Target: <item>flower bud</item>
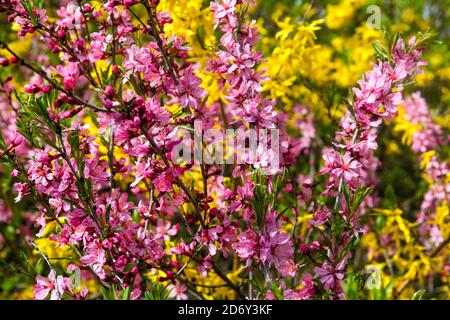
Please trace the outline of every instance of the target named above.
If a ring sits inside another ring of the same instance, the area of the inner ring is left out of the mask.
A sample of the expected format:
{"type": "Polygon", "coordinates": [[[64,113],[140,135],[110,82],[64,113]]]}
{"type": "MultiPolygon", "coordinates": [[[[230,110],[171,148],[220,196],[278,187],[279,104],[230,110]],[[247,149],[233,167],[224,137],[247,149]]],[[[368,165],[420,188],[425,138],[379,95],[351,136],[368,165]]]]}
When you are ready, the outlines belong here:
{"type": "Polygon", "coordinates": [[[8,59],[1,57],[0,58],[0,65],[5,67],[9,65],[10,61],[8,59]]]}
{"type": "Polygon", "coordinates": [[[306,254],[309,250],[308,246],[306,244],[302,244],[301,243],[300,248],[301,253],[306,254]]]}
{"type": "Polygon", "coordinates": [[[113,107],[113,104],[111,100],[104,100],[104,104],[105,108],[110,109],[113,107]]]}
{"type": "Polygon", "coordinates": [[[144,99],[140,96],[138,96],[134,101],[134,105],[137,106],[142,106],[144,103],[144,99]]]}
{"type": "Polygon", "coordinates": [[[115,95],[116,91],[115,91],[114,87],[113,87],[109,85],[108,84],[105,88],[105,92],[106,96],[110,99],[113,99],[115,95]]]}
{"type": "Polygon", "coordinates": [[[135,4],[134,0],[123,0],[123,5],[126,7],[130,7],[134,5],[135,4]]]}
{"type": "Polygon", "coordinates": [[[112,72],[116,75],[118,75],[120,72],[120,70],[118,66],[116,65],[114,65],[112,69],[112,72]]]}
{"type": "Polygon", "coordinates": [[[53,106],[57,109],[61,107],[64,102],[60,99],[56,99],[53,104],[53,106]]]}
{"type": "Polygon", "coordinates": [[[73,109],[67,110],[65,111],[60,114],[60,119],[66,119],[70,118],[79,113],[82,109],[81,107],[78,107],[73,109]]]}
{"type": "Polygon", "coordinates": [[[35,84],[28,84],[24,86],[24,89],[25,93],[32,94],[36,93],[40,91],[40,88],[35,84]]]}
{"type": "Polygon", "coordinates": [[[41,92],[45,94],[50,92],[51,91],[51,87],[49,86],[43,86],[40,88],[41,92]]]}
{"type": "Polygon", "coordinates": [[[63,85],[66,90],[72,90],[74,88],[75,84],[75,79],[73,77],[69,76],[67,77],[65,77],[63,81],[63,85]]]}
{"type": "Polygon", "coordinates": [[[65,31],[63,29],[59,29],[57,32],[57,34],[58,38],[63,39],[65,38],[65,31]]]}

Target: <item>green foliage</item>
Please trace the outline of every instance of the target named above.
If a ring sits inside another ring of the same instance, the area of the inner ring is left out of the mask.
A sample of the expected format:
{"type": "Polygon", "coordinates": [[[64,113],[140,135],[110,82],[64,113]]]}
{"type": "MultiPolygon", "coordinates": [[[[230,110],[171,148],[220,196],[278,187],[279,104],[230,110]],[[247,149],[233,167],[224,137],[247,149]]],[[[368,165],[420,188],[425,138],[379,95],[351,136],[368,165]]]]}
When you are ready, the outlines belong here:
{"type": "Polygon", "coordinates": [[[158,279],[153,282],[147,281],[147,285],[148,289],[145,293],[145,298],[148,300],[168,300],[170,292],[171,291],[167,290],[166,286],[158,282],[158,279]]]}

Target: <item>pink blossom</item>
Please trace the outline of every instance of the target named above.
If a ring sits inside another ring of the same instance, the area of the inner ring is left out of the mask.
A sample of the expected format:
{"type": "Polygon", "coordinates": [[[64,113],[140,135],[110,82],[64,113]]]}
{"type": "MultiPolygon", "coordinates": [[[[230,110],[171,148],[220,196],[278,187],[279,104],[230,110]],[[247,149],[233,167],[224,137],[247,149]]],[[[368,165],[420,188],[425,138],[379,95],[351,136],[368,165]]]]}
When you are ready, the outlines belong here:
{"type": "Polygon", "coordinates": [[[288,276],[292,277],[295,275],[297,267],[293,259],[294,249],[289,234],[281,232],[281,221],[276,221],[276,212],[268,214],[266,218],[266,227],[265,232],[260,240],[260,258],[263,263],[271,264],[273,263],[278,271],[284,276],[288,276]]]}
{"type": "Polygon", "coordinates": [[[251,258],[255,255],[257,246],[257,238],[255,233],[250,229],[248,229],[240,234],[238,238],[240,240],[239,241],[231,245],[236,251],[237,255],[242,259],[246,261],[247,261],[247,265],[249,263],[251,258]]]}
{"type": "Polygon", "coordinates": [[[50,293],[50,300],[58,300],[62,299],[64,292],[67,287],[67,282],[64,277],[60,275],[56,276],[55,272],[52,268],[47,278],[43,277],[39,275],[36,278],[36,283],[34,289],[34,295],[35,299],[39,300],[43,300],[47,298],[50,293]]]}
{"type": "Polygon", "coordinates": [[[355,178],[359,176],[359,174],[358,169],[361,168],[361,163],[356,160],[353,159],[350,152],[346,152],[342,158],[342,159],[337,160],[339,161],[335,169],[332,170],[332,174],[338,177],[342,177],[347,183],[349,183],[355,178]]]}
{"type": "Polygon", "coordinates": [[[56,68],[60,76],[63,77],[63,83],[64,87],[66,90],[70,90],[74,88],[79,76],[79,71],[77,63],[72,62],[68,62],[65,66],[59,65],[56,68]]]}
{"type": "Polygon", "coordinates": [[[80,260],[83,264],[91,267],[94,272],[98,275],[100,279],[104,279],[106,275],[105,271],[103,268],[106,262],[106,255],[102,243],[96,239],[86,245],[86,255],[81,258],[80,260]]]}
{"type": "Polygon", "coordinates": [[[196,76],[191,66],[190,68],[185,69],[184,73],[180,80],[178,87],[179,104],[184,107],[190,107],[195,109],[198,108],[200,101],[206,94],[205,90],[199,86],[201,83],[201,79],[196,76]]]}
{"type": "Polygon", "coordinates": [[[325,263],[320,267],[315,267],[314,271],[318,276],[326,289],[334,289],[338,285],[338,281],[343,279],[344,277],[343,271],[347,263],[346,259],[344,259],[335,266],[325,263]]]}
{"type": "Polygon", "coordinates": [[[169,285],[167,289],[170,290],[169,297],[170,298],[176,298],[176,300],[188,300],[188,295],[186,294],[187,290],[187,288],[185,285],[177,283],[174,284],[176,285],[169,285]]]}
{"type": "Polygon", "coordinates": [[[331,211],[326,207],[324,207],[314,213],[314,216],[312,220],[310,220],[310,223],[317,227],[318,227],[324,224],[328,221],[328,217],[331,215],[331,211]]]}

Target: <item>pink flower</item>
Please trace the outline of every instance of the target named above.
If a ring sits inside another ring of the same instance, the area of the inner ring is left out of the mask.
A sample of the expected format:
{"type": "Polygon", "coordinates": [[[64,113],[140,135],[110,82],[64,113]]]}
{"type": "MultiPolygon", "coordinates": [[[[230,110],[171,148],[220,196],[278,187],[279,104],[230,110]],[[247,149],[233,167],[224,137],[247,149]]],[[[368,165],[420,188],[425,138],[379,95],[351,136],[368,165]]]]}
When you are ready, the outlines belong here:
{"type": "Polygon", "coordinates": [[[312,275],[308,273],[304,273],[302,277],[302,279],[301,283],[302,287],[301,289],[297,291],[291,290],[289,289],[284,291],[284,298],[287,300],[310,300],[315,293],[313,279],[312,275]]]}
{"type": "Polygon", "coordinates": [[[444,239],[440,230],[438,226],[437,225],[433,225],[430,232],[430,240],[433,245],[437,247],[438,246],[444,241],[444,239]]]}
{"type": "Polygon", "coordinates": [[[68,62],[66,66],[58,65],[56,68],[61,77],[63,77],[63,85],[66,90],[70,90],[74,88],[76,81],[78,80],[79,74],[78,64],[74,62],[68,62]]]}
{"type": "Polygon", "coordinates": [[[131,187],[134,187],[138,185],[142,180],[146,178],[150,178],[155,172],[154,168],[151,166],[150,161],[141,161],[143,162],[138,162],[135,167],[135,179],[133,183],[132,182],[131,187]]]}
{"type": "Polygon", "coordinates": [[[128,77],[135,73],[142,73],[144,76],[144,80],[149,82],[152,87],[158,86],[162,81],[159,69],[155,60],[149,48],[145,47],[140,48],[135,45],[130,46],[132,47],[125,51],[126,56],[123,65],[124,69],[127,70],[124,77],[128,77]]]}
{"type": "Polygon", "coordinates": [[[55,215],[58,216],[59,216],[61,212],[64,212],[69,210],[70,208],[70,204],[64,201],[60,198],[50,198],[49,200],[49,204],[55,208],[56,208],[55,215]]]}
{"type": "Polygon", "coordinates": [[[322,157],[324,161],[325,167],[324,167],[319,171],[319,175],[321,175],[329,173],[337,167],[339,160],[339,156],[335,150],[328,148],[326,148],[323,153],[322,157]]]}
{"type": "Polygon", "coordinates": [[[322,207],[320,210],[316,211],[312,220],[310,220],[310,223],[317,227],[318,227],[324,224],[328,221],[328,217],[331,215],[331,211],[326,207],[322,207]]]}
{"type": "Polygon", "coordinates": [[[28,184],[19,182],[17,182],[13,185],[13,189],[17,194],[15,201],[16,203],[20,201],[23,197],[29,194],[30,194],[30,190],[28,184]]]}
{"type": "Polygon", "coordinates": [[[238,256],[249,264],[250,263],[250,259],[255,255],[257,246],[257,238],[255,233],[250,229],[247,230],[239,234],[239,241],[233,244],[232,245],[233,249],[235,249],[238,256]]]}
{"type": "Polygon", "coordinates": [[[86,245],[86,255],[79,260],[85,265],[91,267],[94,272],[98,275],[100,279],[105,279],[106,275],[103,267],[106,262],[106,255],[101,242],[97,239],[96,239],[86,245]]]}
{"type": "Polygon", "coordinates": [[[108,45],[105,35],[101,32],[92,32],[91,34],[91,38],[92,40],[88,49],[89,53],[87,57],[90,63],[94,63],[99,60],[103,58],[107,49],[108,45]]]}
{"type": "Polygon", "coordinates": [[[215,21],[217,25],[219,22],[224,22],[225,20],[229,20],[226,22],[230,23],[231,26],[235,26],[237,21],[235,14],[235,10],[236,0],[223,0],[221,1],[222,5],[217,2],[219,1],[211,2],[210,7],[214,14],[214,21],[215,21]]]}
{"type": "Polygon", "coordinates": [[[269,147],[271,146],[264,145],[268,142],[260,142],[255,150],[249,150],[245,151],[245,153],[243,157],[243,161],[247,163],[252,165],[253,167],[257,169],[259,168],[265,170],[269,170],[268,173],[272,175],[280,171],[278,167],[272,166],[276,161],[277,154],[269,147]]]}
{"type": "Polygon", "coordinates": [[[200,87],[201,82],[202,82],[200,78],[196,76],[193,70],[192,66],[188,67],[190,68],[185,69],[184,73],[179,82],[178,89],[179,104],[184,107],[198,108],[201,99],[206,95],[206,91],[200,87]]]}
{"type": "Polygon", "coordinates": [[[51,270],[47,278],[43,277],[39,275],[36,278],[36,283],[34,289],[34,298],[37,300],[45,300],[50,293],[50,300],[58,300],[62,299],[64,292],[67,287],[67,282],[64,277],[60,275],[56,277],[54,270],[51,270]]]}
{"type": "Polygon", "coordinates": [[[359,176],[359,172],[358,171],[361,166],[362,166],[360,162],[356,160],[353,159],[351,154],[349,153],[351,152],[346,152],[343,157],[339,161],[336,168],[332,170],[332,174],[338,177],[342,177],[347,183],[349,183],[355,178],[359,176]]]}
{"type": "Polygon", "coordinates": [[[63,28],[74,29],[79,29],[80,25],[80,24],[83,20],[83,16],[80,10],[80,6],[77,4],[72,2],[68,2],[67,6],[59,8],[56,12],[57,12],[57,14],[61,19],[56,22],[57,25],[63,28]]]}
{"type": "Polygon", "coordinates": [[[293,277],[296,273],[297,267],[293,259],[294,249],[290,238],[290,234],[288,233],[281,232],[281,221],[276,221],[277,213],[273,212],[266,216],[266,226],[265,231],[260,241],[260,258],[262,263],[271,264],[273,263],[278,271],[281,275],[293,277]]]}
{"type": "Polygon", "coordinates": [[[315,267],[314,271],[319,277],[321,281],[326,289],[334,289],[338,284],[338,282],[344,278],[344,274],[342,273],[345,269],[346,263],[348,262],[344,259],[339,263],[335,267],[325,262],[321,267],[315,267]]]}
{"type": "Polygon", "coordinates": [[[142,290],[140,288],[136,288],[131,292],[130,297],[130,299],[133,300],[137,300],[141,297],[142,293],[142,290]]]}
{"type": "Polygon", "coordinates": [[[153,180],[153,182],[156,188],[159,192],[166,192],[172,190],[173,186],[173,184],[176,179],[183,171],[183,169],[178,167],[172,167],[166,170],[153,180]]]}
{"type": "Polygon", "coordinates": [[[37,161],[31,161],[30,167],[29,167],[28,171],[29,179],[39,185],[46,187],[49,185],[50,181],[54,180],[54,176],[52,170],[47,166],[37,161]]]}
{"type": "Polygon", "coordinates": [[[242,108],[238,108],[232,113],[239,118],[263,128],[274,128],[275,126],[277,113],[274,111],[272,106],[268,104],[268,101],[264,101],[265,106],[260,110],[259,108],[260,102],[256,99],[246,99],[242,104],[242,108]]]}
{"type": "Polygon", "coordinates": [[[153,97],[144,103],[145,106],[146,114],[145,113],[146,118],[150,121],[154,120],[159,121],[165,123],[169,122],[171,118],[171,114],[165,107],[161,106],[160,100],[158,96],[153,97]]]}
{"type": "Polygon", "coordinates": [[[170,289],[169,298],[176,298],[176,300],[188,300],[188,295],[186,294],[187,290],[187,288],[186,286],[182,284],[177,283],[174,285],[169,285],[167,288],[169,291],[170,289]]]}

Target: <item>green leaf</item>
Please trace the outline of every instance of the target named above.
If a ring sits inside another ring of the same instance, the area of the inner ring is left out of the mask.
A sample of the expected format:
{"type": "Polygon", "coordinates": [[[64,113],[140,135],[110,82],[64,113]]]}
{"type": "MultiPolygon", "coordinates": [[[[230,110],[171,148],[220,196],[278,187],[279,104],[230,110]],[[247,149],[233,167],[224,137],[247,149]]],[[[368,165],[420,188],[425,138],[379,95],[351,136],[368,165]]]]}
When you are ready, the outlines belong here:
{"type": "Polygon", "coordinates": [[[420,290],[416,291],[413,295],[412,300],[422,300],[424,295],[427,292],[424,290],[420,290]]]}
{"type": "Polygon", "coordinates": [[[29,259],[26,253],[23,250],[19,252],[19,257],[20,255],[21,262],[27,272],[31,272],[31,267],[29,263],[29,259]]]}
{"type": "Polygon", "coordinates": [[[343,190],[347,206],[348,207],[350,208],[351,204],[351,198],[350,191],[347,184],[345,183],[343,183],[343,190]]]}
{"type": "Polygon", "coordinates": [[[0,268],[12,273],[15,273],[17,271],[16,267],[15,267],[12,265],[3,260],[0,260],[0,268]]]}
{"type": "Polygon", "coordinates": [[[199,27],[198,27],[196,31],[196,35],[202,48],[205,49],[205,29],[203,25],[199,27]]]}
{"type": "Polygon", "coordinates": [[[371,188],[360,188],[359,190],[358,188],[354,196],[351,209],[353,214],[355,212],[356,212],[362,202],[367,196],[371,191],[371,188]]]}
{"type": "Polygon", "coordinates": [[[147,285],[150,289],[144,293],[145,296],[147,300],[166,300],[169,298],[170,290],[167,290],[165,285],[159,283],[157,279],[155,279],[154,282],[147,281],[147,285]]]}
{"type": "Polygon", "coordinates": [[[110,215],[111,211],[111,203],[108,203],[106,207],[105,218],[105,227],[108,228],[109,228],[110,215]]]}
{"type": "Polygon", "coordinates": [[[105,300],[116,300],[116,297],[114,293],[114,289],[113,288],[109,288],[101,287],[101,292],[104,299],[105,300]]]}
{"type": "Polygon", "coordinates": [[[184,129],[188,131],[194,132],[194,128],[191,127],[186,125],[180,125],[176,124],[177,127],[184,129]]]}
{"type": "Polygon", "coordinates": [[[384,46],[379,43],[381,42],[374,42],[376,43],[372,43],[372,47],[373,47],[376,53],[377,57],[385,61],[389,59],[389,57],[387,53],[386,52],[386,48],[384,48],[384,46]]]}
{"type": "Polygon", "coordinates": [[[45,266],[45,262],[43,258],[41,256],[36,263],[35,267],[35,271],[37,275],[41,275],[43,271],[45,266]]]}
{"type": "Polygon", "coordinates": [[[131,286],[127,286],[129,287],[126,287],[124,291],[122,292],[121,299],[124,300],[129,300],[131,292],[131,286]]]}
{"type": "Polygon", "coordinates": [[[6,149],[6,145],[2,132],[1,128],[0,131],[0,149],[4,150],[6,149]]]}

